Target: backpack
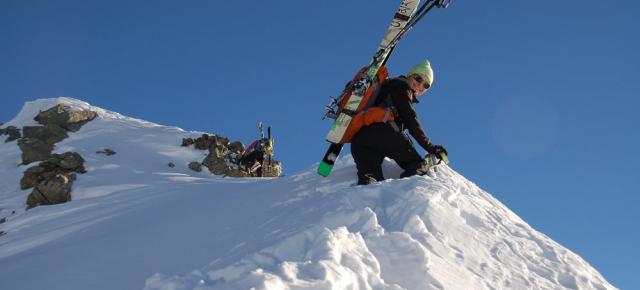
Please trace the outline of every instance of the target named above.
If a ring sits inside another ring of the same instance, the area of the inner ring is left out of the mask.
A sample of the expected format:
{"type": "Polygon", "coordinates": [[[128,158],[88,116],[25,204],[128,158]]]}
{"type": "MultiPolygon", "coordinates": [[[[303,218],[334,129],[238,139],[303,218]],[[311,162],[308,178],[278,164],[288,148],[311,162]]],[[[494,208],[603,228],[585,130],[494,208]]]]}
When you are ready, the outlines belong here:
{"type": "Polygon", "coordinates": [[[260,138],[251,143],[244,151],[237,156],[238,164],[247,163],[252,163],[256,160],[247,160],[250,159],[254,159],[258,156],[255,154],[259,154],[262,156],[260,158],[266,157],[269,164],[271,163],[274,152],[274,141],[271,135],[271,126],[267,128],[268,134],[266,138],[263,130],[263,123],[259,121],[260,138]]]}
{"type": "Polygon", "coordinates": [[[352,84],[360,79],[361,75],[367,70],[367,67],[362,68],[347,85],[338,102],[338,108],[337,113],[345,113],[351,116],[352,120],[344,134],[343,139],[339,142],[342,144],[350,143],[351,140],[362,127],[370,125],[374,123],[394,121],[394,116],[391,105],[385,100],[387,107],[376,106],[381,103],[380,96],[380,90],[382,85],[388,78],[388,71],[386,67],[382,66],[378,71],[374,80],[365,93],[357,109],[351,112],[346,112],[344,109],[353,92],[353,88],[352,84]]]}

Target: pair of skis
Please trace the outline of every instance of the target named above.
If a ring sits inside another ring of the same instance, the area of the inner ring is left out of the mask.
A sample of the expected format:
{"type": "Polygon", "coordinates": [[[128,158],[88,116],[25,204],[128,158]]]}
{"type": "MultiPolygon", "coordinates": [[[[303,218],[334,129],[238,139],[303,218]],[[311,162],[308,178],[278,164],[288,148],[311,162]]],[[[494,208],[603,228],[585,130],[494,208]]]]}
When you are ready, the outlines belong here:
{"type": "Polygon", "coordinates": [[[342,149],[343,145],[341,141],[353,117],[349,112],[355,112],[359,105],[365,93],[373,82],[379,69],[385,64],[388,58],[399,41],[406,33],[434,7],[445,8],[450,4],[451,0],[427,0],[423,5],[418,8],[420,0],[403,0],[399,8],[395,14],[390,25],[372,59],[365,71],[361,74],[357,80],[352,83],[348,89],[352,92],[344,108],[333,116],[330,112],[325,116],[335,117],[335,121],[328,134],[326,139],[331,143],[328,149],[318,167],[317,173],[325,177],[329,175],[342,149]]]}
{"type": "Polygon", "coordinates": [[[267,136],[265,139],[264,127],[263,122],[260,121],[258,126],[260,134],[260,142],[265,143],[265,147],[268,146],[270,147],[267,153],[267,160],[268,164],[271,164],[272,160],[273,150],[273,141],[271,131],[271,126],[268,126],[267,131],[267,136]]]}

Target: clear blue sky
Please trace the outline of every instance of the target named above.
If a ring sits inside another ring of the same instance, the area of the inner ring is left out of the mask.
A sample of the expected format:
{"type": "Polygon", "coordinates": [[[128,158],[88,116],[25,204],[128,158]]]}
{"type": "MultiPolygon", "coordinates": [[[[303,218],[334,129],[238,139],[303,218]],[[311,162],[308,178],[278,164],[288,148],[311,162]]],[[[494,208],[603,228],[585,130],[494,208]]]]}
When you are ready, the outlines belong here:
{"type": "MultiPolygon", "coordinates": [[[[399,44],[388,64],[392,75],[400,75],[426,56],[432,61],[436,75],[436,83],[417,108],[424,126],[434,142],[446,145],[451,155],[451,166],[498,198],[537,229],[582,256],[615,285],[623,289],[640,289],[637,273],[640,256],[639,210],[640,164],[639,108],[640,44],[640,4],[635,1],[455,1],[448,10],[435,10],[399,44]]],[[[248,142],[257,135],[255,127],[259,119],[274,126],[277,158],[284,162],[286,173],[296,173],[319,161],[327,145],[323,138],[331,123],[320,120],[329,95],[336,95],[359,67],[367,63],[400,1],[361,0],[343,1],[240,1],[54,1],[2,0],[0,4],[0,122],[10,120],[27,100],[65,95],[75,97],[104,108],[158,123],[211,132],[248,142]]]]}

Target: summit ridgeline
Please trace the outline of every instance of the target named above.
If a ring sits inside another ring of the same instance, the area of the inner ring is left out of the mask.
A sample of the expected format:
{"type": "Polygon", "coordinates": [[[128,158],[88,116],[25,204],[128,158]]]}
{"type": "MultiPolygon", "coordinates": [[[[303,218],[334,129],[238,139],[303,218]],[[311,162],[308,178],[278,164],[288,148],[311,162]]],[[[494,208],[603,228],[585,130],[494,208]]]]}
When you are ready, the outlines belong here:
{"type": "MultiPolygon", "coordinates": [[[[180,170],[189,169],[200,173],[203,167],[213,174],[226,177],[279,177],[282,173],[282,167],[279,161],[271,159],[260,166],[261,171],[241,163],[243,156],[251,154],[240,141],[231,142],[225,136],[193,132],[186,132],[177,128],[165,127],[165,132],[170,131],[174,132],[172,141],[167,134],[165,144],[144,144],[144,138],[137,137],[134,132],[145,127],[158,129],[164,127],[127,117],[92,106],[84,102],[70,98],[61,97],[54,99],[45,99],[26,103],[17,117],[0,128],[0,135],[5,135],[6,151],[9,156],[19,148],[21,164],[14,164],[10,161],[4,161],[6,168],[19,165],[18,170],[24,170],[18,183],[20,190],[31,190],[23,202],[27,209],[42,205],[48,205],[68,202],[73,198],[73,184],[79,178],[77,174],[86,174],[85,160],[94,161],[98,159],[113,161],[115,166],[119,158],[110,156],[128,156],[135,159],[142,158],[126,152],[137,147],[155,147],[162,146],[171,147],[179,156],[169,155],[156,159],[166,161],[164,166],[180,170]],[[185,163],[178,152],[181,147],[191,155],[193,150],[204,150],[202,157],[185,163]],[[81,142],[92,139],[99,139],[94,142],[81,142]],[[82,141],[76,146],[69,146],[77,141],[82,141]],[[130,127],[124,126],[128,120],[130,127]]],[[[14,206],[5,208],[4,212],[12,212],[21,207],[14,206]]],[[[118,165],[119,170],[126,170],[134,169],[118,165]]],[[[3,190],[11,188],[10,183],[3,190]]],[[[158,164],[158,171],[162,167],[158,164]]],[[[89,171],[96,169],[92,167],[89,171]]]]}

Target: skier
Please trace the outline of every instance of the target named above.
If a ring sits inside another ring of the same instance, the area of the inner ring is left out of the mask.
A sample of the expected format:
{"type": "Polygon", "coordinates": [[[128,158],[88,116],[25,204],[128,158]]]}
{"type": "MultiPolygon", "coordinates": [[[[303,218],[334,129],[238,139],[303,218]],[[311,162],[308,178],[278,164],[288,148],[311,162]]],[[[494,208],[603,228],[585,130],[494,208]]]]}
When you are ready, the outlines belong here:
{"type": "Polygon", "coordinates": [[[271,127],[268,128],[268,135],[266,138],[264,135],[262,122],[259,122],[260,138],[252,143],[247,148],[238,158],[238,164],[251,174],[256,173],[258,177],[263,177],[264,173],[263,170],[265,163],[265,157],[270,165],[273,152],[273,140],[271,136],[271,127]]]}
{"type": "MultiPolygon", "coordinates": [[[[327,135],[326,139],[330,144],[317,168],[317,173],[325,177],[329,176],[344,144],[350,143],[355,134],[361,129],[363,124],[367,126],[371,125],[372,121],[385,123],[392,121],[390,111],[384,112],[386,108],[377,108],[383,110],[370,110],[370,106],[376,98],[371,98],[378,93],[380,83],[387,79],[386,69],[384,65],[401,38],[409,31],[433,8],[447,8],[453,0],[427,0],[418,8],[420,1],[408,0],[403,0],[374,55],[370,63],[358,72],[352,83],[343,91],[339,98],[331,98],[324,117],[335,120],[327,135]],[[363,111],[374,111],[370,114],[362,115],[363,111]]],[[[448,159],[443,150],[438,150],[441,154],[439,162],[433,153],[427,156],[426,166],[430,167],[441,161],[447,163],[448,159]]],[[[412,134],[416,133],[415,126],[406,126],[412,134]]],[[[424,147],[424,140],[419,140],[424,147]]],[[[418,95],[413,91],[414,98],[418,95]]],[[[382,174],[377,174],[380,179],[382,174]]],[[[429,78],[429,84],[433,80],[429,78]]],[[[386,107],[390,108],[393,103],[386,107]]],[[[402,124],[401,120],[398,124],[402,124]]]]}
{"type": "Polygon", "coordinates": [[[404,171],[400,177],[426,174],[428,170],[427,162],[419,155],[408,136],[404,134],[405,128],[415,140],[429,153],[438,157],[442,154],[447,155],[447,151],[443,146],[432,144],[419,123],[413,104],[418,102],[417,98],[425,93],[433,83],[434,74],[429,61],[426,60],[414,66],[409,72],[407,76],[401,76],[387,80],[382,85],[373,107],[384,107],[390,112],[389,116],[385,114],[383,118],[378,114],[377,120],[368,120],[369,125],[363,127],[356,133],[351,142],[351,153],[357,166],[358,184],[363,185],[384,180],[381,166],[385,157],[391,157],[404,171]]]}
{"type": "Polygon", "coordinates": [[[256,173],[258,177],[263,177],[263,166],[265,158],[265,148],[260,140],[256,140],[242,153],[239,159],[239,163],[249,174],[256,173]]]}

